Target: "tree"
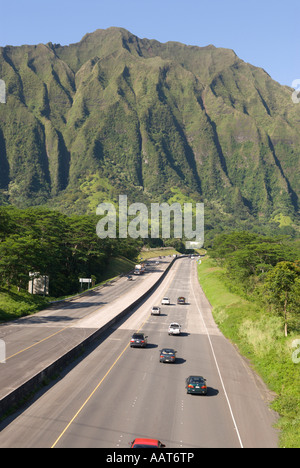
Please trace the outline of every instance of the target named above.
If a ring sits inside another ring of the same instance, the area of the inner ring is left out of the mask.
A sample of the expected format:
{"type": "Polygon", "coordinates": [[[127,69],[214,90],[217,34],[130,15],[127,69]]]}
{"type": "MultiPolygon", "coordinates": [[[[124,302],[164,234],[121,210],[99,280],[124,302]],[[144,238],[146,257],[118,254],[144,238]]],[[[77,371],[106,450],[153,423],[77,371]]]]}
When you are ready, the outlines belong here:
{"type": "Polygon", "coordinates": [[[20,289],[21,287],[26,288],[29,278],[29,271],[40,271],[40,265],[43,257],[40,251],[38,242],[30,236],[22,237],[15,235],[11,235],[4,241],[0,243],[0,269],[1,281],[6,282],[7,286],[14,285],[20,289]]]}
{"type": "Polygon", "coordinates": [[[267,297],[274,305],[277,310],[280,311],[284,319],[284,333],[287,337],[288,329],[288,325],[289,317],[292,311],[298,315],[300,311],[300,292],[299,288],[300,280],[300,266],[296,263],[284,261],[278,263],[267,275],[265,280],[264,287],[267,297]]]}

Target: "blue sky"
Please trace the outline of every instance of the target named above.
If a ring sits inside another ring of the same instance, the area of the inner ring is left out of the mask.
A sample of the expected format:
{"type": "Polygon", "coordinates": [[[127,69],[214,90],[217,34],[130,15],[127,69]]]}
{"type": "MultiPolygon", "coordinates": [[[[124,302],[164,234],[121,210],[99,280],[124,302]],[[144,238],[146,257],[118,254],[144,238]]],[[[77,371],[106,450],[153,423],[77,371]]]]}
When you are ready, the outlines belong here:
{"type": "Polygon", "coordinates": [[[111,26],[123,27],[141,38],[155,39],[161,42],[176,41],[191,45],[204,46],[210,44],[220,47],[233,49],[240,58],[256,66],[264,68],[274,79],[282,84],[291,86],[293,81],[300,78],[300,34],[299,1],[281,0],[176,0],[49,0],[0,0],[0,46],[44,43],[51,42],[64,45],[77,42],[87,33],[99,29],[105,29],[111,26]]]}

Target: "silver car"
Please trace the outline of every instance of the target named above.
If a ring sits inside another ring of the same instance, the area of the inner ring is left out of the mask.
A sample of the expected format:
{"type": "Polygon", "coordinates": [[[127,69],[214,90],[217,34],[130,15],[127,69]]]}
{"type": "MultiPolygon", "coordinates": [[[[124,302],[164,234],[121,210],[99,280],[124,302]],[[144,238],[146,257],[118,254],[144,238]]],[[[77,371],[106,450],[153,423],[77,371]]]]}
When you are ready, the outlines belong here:
{"type": "Polygon", "coordinates": [[[160,307],[157,306],[153,306],[151,310],[151,315],[160,315],[161,311],[160,307]]]}

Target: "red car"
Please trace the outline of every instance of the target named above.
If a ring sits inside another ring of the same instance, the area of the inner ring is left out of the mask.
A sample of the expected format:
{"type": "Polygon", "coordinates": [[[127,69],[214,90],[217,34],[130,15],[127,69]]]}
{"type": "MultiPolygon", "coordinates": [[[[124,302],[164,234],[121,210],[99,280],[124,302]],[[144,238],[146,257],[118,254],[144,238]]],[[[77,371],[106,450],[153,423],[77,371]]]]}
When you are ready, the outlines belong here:
{"type": "Polygon", "coordinates": [[[156,439],[136,438],[131,444],[131,448],[163,448],[166,446],[160,442],[160,441],[156,439]]]}

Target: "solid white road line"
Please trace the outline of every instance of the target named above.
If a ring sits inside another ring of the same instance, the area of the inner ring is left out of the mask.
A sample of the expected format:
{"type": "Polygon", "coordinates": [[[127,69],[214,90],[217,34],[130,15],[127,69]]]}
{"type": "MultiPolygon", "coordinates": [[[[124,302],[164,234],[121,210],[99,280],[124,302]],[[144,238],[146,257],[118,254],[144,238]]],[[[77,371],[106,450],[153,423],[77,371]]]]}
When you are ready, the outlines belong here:
{"type": "MultiPolygon", "coordinates": [[[[207,335],[210,346],[215,363],[218,373],[223,389],[225,396],[229,409],[231,416],[241,448],[243,448],[243,446],[239,431],[234,417],[232,409],[226,390],[222,376],[220,370],[216,357],[210,336],[209,332],[206,325],[201,311],[198,305],[194,289],[192,282],[192,275],[190,276],[191,282],[191,287],[195,302],[205,330],[207,335]]],[[[196,267],[196,273],[197,271],[197,265],[196,267]]]]}

